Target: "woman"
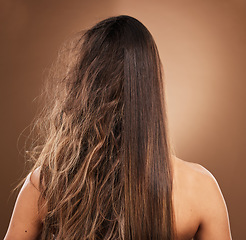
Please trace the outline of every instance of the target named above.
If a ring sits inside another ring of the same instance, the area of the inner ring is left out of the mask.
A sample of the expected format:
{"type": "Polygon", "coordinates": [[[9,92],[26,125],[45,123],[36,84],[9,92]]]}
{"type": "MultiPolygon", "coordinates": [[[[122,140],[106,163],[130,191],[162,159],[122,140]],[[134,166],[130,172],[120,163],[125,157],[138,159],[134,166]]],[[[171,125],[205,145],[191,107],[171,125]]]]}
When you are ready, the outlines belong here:
{"type": "Polygon", "coordinates": [[[53,87],[54,92],[48,94],[53,97],[46,102],[50,104],[39,121],[43,127],[42,143],[34,148],[33,157],[36,162],[19,193],[5,240],[14,239],[93,239],[179,239],[226,240],[231,238],[227,209],[221,192],[215,179],[207,170],[200,165],[183,161],[173,155],[168,135],[161,64],[157,48],[151,35],[144,25],[134,18],[124,15],[103,20],[84,33],[75,46],[76,53],[71,60],[64,76],[55,77],[56,81],[53,87]]]}

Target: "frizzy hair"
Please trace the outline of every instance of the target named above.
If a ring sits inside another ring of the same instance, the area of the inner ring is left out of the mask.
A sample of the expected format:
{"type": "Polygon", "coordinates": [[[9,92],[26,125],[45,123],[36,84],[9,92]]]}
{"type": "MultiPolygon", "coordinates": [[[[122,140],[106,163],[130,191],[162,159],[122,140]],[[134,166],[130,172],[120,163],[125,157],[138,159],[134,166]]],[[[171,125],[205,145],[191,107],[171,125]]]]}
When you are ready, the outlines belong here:
{"type": "Polygon", "coordinates": [[[43,220],[41,239],[60,239],[107,240],[111,239],[130,240],[156,239],[173,240],[175,234],[174,213],[172,203],[172,172],[171,157],[172,152],[168,133],[162,67],[157,48],[152,36],[145,26],[135,18],[125,15],[121,15],[103,20],[82,33],[70,51],[72,55],[66,68],[55,68],[52,81],[47,88],[47,101],[45,107],[36,123],[40,130],[39,134],[40,142],[34,146],[31,152],[32,157],[35,161],[32,172],[39,167],[40,171],[39,191],[40,189],[39,208],[46,207],[46,213],[43,220]]]}

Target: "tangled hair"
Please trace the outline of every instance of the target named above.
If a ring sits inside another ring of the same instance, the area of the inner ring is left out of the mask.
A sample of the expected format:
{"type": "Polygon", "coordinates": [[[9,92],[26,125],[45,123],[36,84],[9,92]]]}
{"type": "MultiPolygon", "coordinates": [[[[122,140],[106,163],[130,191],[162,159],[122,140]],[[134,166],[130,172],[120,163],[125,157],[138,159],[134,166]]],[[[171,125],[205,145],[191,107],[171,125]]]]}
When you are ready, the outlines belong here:
{"type": "Polygon", "coordinates": [[[148,239],[154,240],[161,239],[170,240],[174,239],[174,216],[172,204],[172,180],[171,153],[168,135],[162,71],[162,67],[156,45],[150,33],[142,23],[131,17],[122,15],[103,20],[82,34],[72,49],[67,68],[57,69],[53,78],[52,87],[48,88],[48,100],[40,118],[37,122],[41,124],[40,138],[43,142],[33,148],[33,156],[35,163],[33,170],[40,167],[40,176],[39,187],[40,191],[39,208],[46,207],[47,211],[43,220],[42,239],[73,239],[94,240],[105,239],[139,240],[148,239]]]}

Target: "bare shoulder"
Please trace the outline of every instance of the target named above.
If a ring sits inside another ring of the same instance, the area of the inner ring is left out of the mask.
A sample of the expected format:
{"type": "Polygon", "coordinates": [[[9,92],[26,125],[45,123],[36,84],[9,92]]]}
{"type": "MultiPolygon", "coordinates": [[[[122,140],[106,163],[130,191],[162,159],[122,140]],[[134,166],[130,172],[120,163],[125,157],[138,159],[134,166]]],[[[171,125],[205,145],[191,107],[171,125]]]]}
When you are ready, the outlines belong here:
{"type": "MultiPolygon", "coordinates": [[[[182,205],[183,209],[187,206],[191,211],[193,215],[191,217],[197,223],[198,227],[195,239],[230,239],[230,232],[229,219],[226,205],[225,200],[222,193],[217,181],[211,172],[199,164],[185,161],[174,156],[173,162],[174,170],[174,189],[176,196],[177,200],[182,197],[185,201],[186,206],[182,205]]],[[[179,206],[182,203],[178,203],[179,206]]]]}
{"type": "Polygon", "coordinates": [[[39,234],[41,230],[42,224],[41,216],[38,207],[38,201],[40,194],[38,190],[38,182],[39,170],[35,170],[33,173],[29,173],[18,195],[14,208],[10,222],[8,230],[4,239],[6,240],[11,239],[35,239],[39,234]]]}
{"type": "Polygon", "coordinates": [[[197,163],[189,162],[183,160],[177,157],[174,157],[174,174],[177,179],[178,180],[189,184],[190,188],[188,189],[192,189],[198,187],[207,189],[208,185],[213,188],[218,188],[218,184],[215,178],[212,174],[211,172],[201,165],[197,163]]]}
{"type": "MultiPolygon", "coordinates": [[[[174,163],[174,176],[176,183],[178,186],[186,189],[187,194],[191,194],[193,201],[197,203],[197,202],[201,203],[203,202],[207,204],[212,197],[214,201],[216,197],[217,198],[223,200],[224,199],[217,181],[211,172],[201,165],[197,163],[188,162],[176,157],[175,156],[174,163]]],[[[199,209],[201,209],[201,205],[199,203],[199,209]]]]}

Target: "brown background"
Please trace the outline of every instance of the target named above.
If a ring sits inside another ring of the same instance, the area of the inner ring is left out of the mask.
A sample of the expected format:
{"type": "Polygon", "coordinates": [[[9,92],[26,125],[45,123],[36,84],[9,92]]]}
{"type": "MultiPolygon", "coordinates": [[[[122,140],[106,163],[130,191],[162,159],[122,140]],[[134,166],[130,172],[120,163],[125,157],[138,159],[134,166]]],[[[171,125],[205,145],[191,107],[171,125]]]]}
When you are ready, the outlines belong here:
{"type": "Polygon", "coordinates": [[[1,190],[0,207],[1,211],[0,230],[0,238],[5,234],[11,214],[16,195],[10,192],[24,172],[23,146],[28,130],[22,132],[31,122],[36,111],[37,104],[34,99],[40,92],[40,88],[47,69],[55,58],[58,50],[63,42],[72,34],[99,21],[104,18],[119,14],[127,14],[136,17],[148,27],[156,40],[164,66],[170,128],[177,156],[185,160],[200,163],[211,171],[218,181],[227,203],[230,217],[232,232],[234,239],[245,240],[245,233],[246,213],[245,209],[246,195],[245,189],[246,127],[245,93],[246,83],[245,63],[246,57],[246,1],[240,0],[229,1],[227,0],[147,1],[118,0],[96,1],[55,0],[51,1],[15,0],[1,1],[0,14],[0,36],[1,118],[1,161],[0,172],[1,190]]]}

